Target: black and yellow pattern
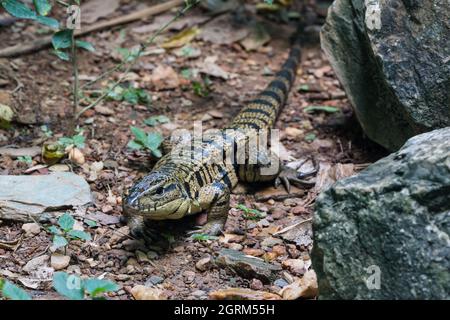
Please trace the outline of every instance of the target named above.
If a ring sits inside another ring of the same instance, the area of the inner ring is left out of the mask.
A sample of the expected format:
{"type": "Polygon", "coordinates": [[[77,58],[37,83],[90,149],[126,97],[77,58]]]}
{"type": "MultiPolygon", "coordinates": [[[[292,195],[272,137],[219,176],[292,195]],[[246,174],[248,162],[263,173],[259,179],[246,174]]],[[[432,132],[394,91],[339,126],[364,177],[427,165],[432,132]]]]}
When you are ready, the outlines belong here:
{"type": "Polygon", "coordinates": [[[172,147],[171,152],[162,157],[153,169],[151,173],[136,183],[131,189],[124,202],[124,213],[140,224],[138,228],[143,227],[143,219],[156,220],[179,219],[187,215],[198,213],[204,211],[208,211],[208,223],[202,228],[202,232],[214,235],[220,233],[226,220],[229,207],[229,199],[231,191],[236,185],[239,179],[246,182],[255,182],[275,180],[279,172],[272,175],[261,175],[261,160],[280,161],[271,155],[246,148],[243,158],[239,161],[237,153],[239,143],[246,144],[253,134],[257,135],[259,130],[268,130],[273,127],[278,115],[285,103],[295,78],[296,72],[300,57],[300,41],[296,41],[290,52],[288,59],[267,87],[238,114],[229,127],[223,129],[220,134],[206,141],[202,141],[187,148],[183,141],[172,147]],[[256,153],[257,163],[250,161],[250,155],[255,156],[256,153]]]}

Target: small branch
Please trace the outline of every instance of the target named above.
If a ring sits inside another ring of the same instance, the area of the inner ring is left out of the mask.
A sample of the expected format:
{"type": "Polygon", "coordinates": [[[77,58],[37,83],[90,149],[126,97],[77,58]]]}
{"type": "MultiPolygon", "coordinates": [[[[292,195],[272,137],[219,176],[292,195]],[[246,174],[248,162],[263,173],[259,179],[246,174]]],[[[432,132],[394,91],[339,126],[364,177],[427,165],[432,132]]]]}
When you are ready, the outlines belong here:
{"type": "Polygon", "coordinates": [[[148,46],[154,42],[155,38],[161,34],[167,27],[188,11],[193,7],[198,4],[201,0],[190,2],[171,19],[165,24],[156,31],[145,43],[141,44],[139,49],[137,53],[135,53],[130,61],[128,61],[129,56],[120,63],[110,70],[107,71],[101,75],[96,79],[92,81],[92,83],[97,81],[101,78],[103,78],[113,72],[112,70],[116,70],[126,65],[127,66],[122,75],[108,90],[99,97],[92,103],[84,108],[78,113],[76,117],[77,119],[86,111],[96,106],[112,92],[118,85],[124,81],[131,69],[148,46]]]}
{"type": "Polygon", "coordinates": [[[71,123],[69,130],[69,135],[72,135],[74,132],[77,118],[76,115],[78,109],[79,101],[79,78],[78,71],[77,54],[77,50],[75,37],[75,33],[73,30],[72,35],[72,42],[71,46],[72,52],[72,57],[73,79],[73,109],[71,123]]]}

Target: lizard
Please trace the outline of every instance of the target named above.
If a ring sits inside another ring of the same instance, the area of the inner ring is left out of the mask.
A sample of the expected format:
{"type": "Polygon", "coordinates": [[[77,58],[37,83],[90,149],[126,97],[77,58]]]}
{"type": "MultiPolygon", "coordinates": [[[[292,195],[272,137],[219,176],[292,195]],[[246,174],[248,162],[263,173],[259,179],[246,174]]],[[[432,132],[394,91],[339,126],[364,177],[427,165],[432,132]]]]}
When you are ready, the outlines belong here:
{"type": "Polygon", "coordinates": [[[133,234],[145,235],[145,221],[156,220],[180,219],[186,216],[207,211],[207,222],[198,232],[209,235],[218,235],[222,232],[228,215],[231,190],[237,185],[238,181],[253,183],[275,181],[276,187],[282,182],[289,191],[289,182],[296,184],[302,183],[295,171],[279,166],[280,169],[268,174],[262,174],[264,168],[280,161],[274,153],[254,150],[248,146],[249,138],[257,132],[271,129],[285,104],[290,90],[295,80],[298,66],[301,56],[301,37],[297,34],[291,47],[288,58],[265,89],[243,107],[231,124],[210,139],[188,148],[189,152],[176,152],[186,146],[181,140],[169,145],[168,149],[149,174],[137,181],[126,193],[123,204],[124,213],[133,234]],[[242,161],[237,161],[237,145],[247,143],[242,161]],[[231,155],[231,161],[227,161],[224,156],[224,152],[231,155]],[[251,152],[257,161],[249,161],[251,152]]]}

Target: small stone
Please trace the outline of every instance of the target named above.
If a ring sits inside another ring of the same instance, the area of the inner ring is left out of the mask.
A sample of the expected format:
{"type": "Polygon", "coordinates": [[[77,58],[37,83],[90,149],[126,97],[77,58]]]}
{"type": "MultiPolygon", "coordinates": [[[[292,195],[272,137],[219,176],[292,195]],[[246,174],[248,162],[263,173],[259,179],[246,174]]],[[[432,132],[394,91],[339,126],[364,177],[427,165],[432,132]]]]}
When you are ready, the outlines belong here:
{"type": "Polygon", "coordinates": [[[185,247],[183,246],[178,246],[174,248],[173,247],[173,251],[177,253],[180,253],[185,251],[185,247]]]}
{"type": "Polygon", "coordinates": [[[208,294],[205,291],[201,290],[197,290],[191,293],[191,295],[195,297],[199,297],[198,298],[206,296],[208,294]]]}
{"type": "Polygon", "coordinates": [[[150,262],[148,257],[147,254],[139,250],[137,250],[135,254],[136,254],[137,261],[141,263],[144,262],[148,263],[149,262],[150,262]]]}
{"type": "Polygon", "coordinates": [[[289,285],[289,283],[283,279],[278,279],[274,281],[274,285],[280,288],[284,288],[285,286],[289,285]]]}
{"type": "Polygon", "coordinates": [[[274,220],[278,220],[284,218],[287,214],[288,213],[284,210],[280,208],[273,208],[275,209],[271,210],[271,216],[274,220]]]}
{"type": "Polygon", "coordinates": [[[297,206],[293,208],[292,208],[291,212],[295,215],[307,214],[310,213],[306,209],[305,207],[300,205],[301,206],[297,206]]]}
{"type": "Polygon", "coordinates": [[[22,225],[22,230],[25,231],[25,236],[27,237],[31,237],[36,235],[40,233],[41,229],[38,223],[27,223],[22,225]]]}
{"type": "Polygon", "coordinates": [[[110,243],[113,244],[120,242],[126,239],[130,233],[130,229],[127,225],[116,230],[112,235],[110,239],[110,243]]]}
{"type": "Polygon", "coordinates": [[[162,290],[155,288],[151,288],[141,285],[137,285],[131,289],[131,293],[136,300],[166,300],[167,298],[164,294],[162,290]]]}
{"type": "Polygon", "coordinates": [[[252,279],[250,284],[250,288],[254,290],[261,290],[265,287],[264,286],[261,280],[257,279],[252,279]]]}
{"type": "Polygon", "coordinates": [[[299,298],[303,298],[310,299],[314,298],[318,295],[318,291],[317,278],[315,273],[313,270],[309,270],[302,278],[296,281],[291,284],[286,286],[280,291],[280,295],[286,300],[294,300],[299,298]]]}
{"type": "Polygon", "coordinates": [[[236,243],[229,243],[228,246],[228,248],[234,250],[239,251],[243,249],[243,245],[236,243]]]}
{"type": "Polygon", "coordinates": [[[281,297],[279,295],[267,292],[240,288],[228,288],[230,289],[225,289],[212,292],[209,295],[210,298],[214,300],[281,300],[281,297]]]}
{"type": "Polygon", "coordinates": [[[111,205],[107,204],[103,206],[102,207],[102,212],[106,214],[107,213],[113,211],[113,207],[111,205]]]}
{"type": "Polygon", "coordinates": [[[288,259],[282,262],[282,264],[283,268],[287,269],[296,275],[303,275],[306,271],[305,264],[303,260],[299,259],[288,259]]]}
{"type": "Polygon", "coordinates": [[[283,240],[277,238],[271,237],[269,237],[265,239],[261,242],[261,247],[268,247],[270,248],[276,245],[283,244],[283,240]]]}
{"type": "Polygon", "coordinates": [[[285,131],[286,135],[292,138],[295,138],[300,136],[304,134],[303,130],[293,127],[289,127],[285,129],[285,131]]]}
{"type": "Polygon", "coordinates": [[[285,246],[281,245],[275,245],[274,247],[273,245],[272,252],[273,252],[279,256],[283,256],[287,254],[287,250],[286,250],[285,246]]]}
{"type": "Polygon", "coordinates": [[[194,281],[196,274],[195,272],[191,271],[188,270],[183,273],[183,276],[185,283],[192,283],[194,281]]]}
{"type": "Polygon", "coordinates": [[[53,254],[51,257],[51,262],[50,260],[51,267],[55,269],[56,270],[60,270],[65,269],[68,265],[69,267],[70,260],[70,256],[68,256],[57,254],[53,254]]]}
{"type": "Polygon", "coordinates": [[[162,283],[164,280],[164,278],[159,276],[152,275],[147,281],[146,284],[147,287],[150,283],[152,285],[156,285],[162,283]]]}
{"type": "Polygon", "coordinates": [[[213,265],[213,264],[211,256],[207,256],[207,257],[200,259],[195,265],[197,270],[201,271],[205,271],[210,269],[213,265]]]}
{"type": "Polygon", "coordinates": [[[246,248],[242,250],[243,253],[247,255],[254,256],[256,257],[261,256],[265,253],[264,250],[260,249],[250,248],[246,248]]]}
{"type": "Polygon", "coordinates": [[[157,252],[153,251],[149,251],[148,250],[147,255],[150,260],[154,260],[158,258],[159,256],[157,252]]]}

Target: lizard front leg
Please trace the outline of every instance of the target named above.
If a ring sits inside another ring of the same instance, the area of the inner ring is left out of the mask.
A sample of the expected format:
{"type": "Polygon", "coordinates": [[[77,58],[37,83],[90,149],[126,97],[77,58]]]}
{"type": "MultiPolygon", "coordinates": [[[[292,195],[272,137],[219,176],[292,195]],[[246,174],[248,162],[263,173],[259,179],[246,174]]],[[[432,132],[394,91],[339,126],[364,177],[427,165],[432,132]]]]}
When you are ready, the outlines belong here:
{"type": "Polygon", "coordinates": [[[197,233],[208,234],[206,235],[216,236],[222,233],[227,219],[230,203],[230,191],[226,184],[219,182],[215,182],[200,189],[198,199],[200,207],[207,212],[208,216],[206,224],[197,230],[189,232],[190,234],[197,233]]]}

